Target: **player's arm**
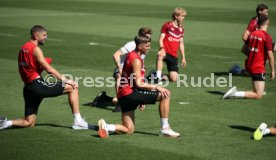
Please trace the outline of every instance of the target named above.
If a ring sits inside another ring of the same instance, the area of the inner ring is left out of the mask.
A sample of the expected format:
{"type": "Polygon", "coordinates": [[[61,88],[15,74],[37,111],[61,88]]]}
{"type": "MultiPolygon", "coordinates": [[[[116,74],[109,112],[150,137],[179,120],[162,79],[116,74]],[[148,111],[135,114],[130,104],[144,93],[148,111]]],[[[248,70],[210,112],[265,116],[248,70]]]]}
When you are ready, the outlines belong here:
{"type": "Polygon", "coordinates": [[[162,97],[169,97],[170,95],[170,91],[165,88],[162,87],[157,85],[154,85],[143,82],[143,78],[145,78],[141,76],[141,69],[142,65],[140,60],[136,59],[134,61],[133,59],[132,66],[134,75],[133,76],[134,82],[137,88],[145,90],[156,90],[160,91],[162,97]]]}
{"type": "Polygon", "coordinates": [[[183,36],[180,40],[180,52],[182,56],[182,66],[185,67],[187,63],[186,64],[185,51],[184,43],[183,36]]]}
{"type": "Polygon", "coordinates": [[[159,39],[159,48],[158,55],[161,54],[165,54],[164,45],[164,43],[165,33],[161,33],[159,39]]]}
{"type": "Polygon", "coordinates": [[[274,59],[274,55],[272,51],[268,51],[268,57],[269,65],[271,70],[271,74],[270,78],[273,79],[275,78],[275,72],[274,59]]]}
{"type": "Polygon", "coordinates": [[[113,59],[115,64],[118,69],[120,74],[121,74],[122,69],[121,66],[120,61],[121,63],[121,55],[123,54],[122,49],[121,51],[120,49],[116,51],[113,55],[113,59]]]}
{"type": "Polygon", "coordinates": [[[248,36],[249,36],[251,32],[250,31],[246,29],[243,34],[242,36],[242,40],[245,42],[248,38],[248,36]]]}
{"type": "Polygon", "coordinates": [[[47,73],[52,74],[56,78],[65,82],[66,83],[71,85],[74,89],[78,87],[78,86],[74,81],[70,80],[68,80],[63,76],[54,68],[46,61],[42,51],[39,47],[35,47],[34,51],[34,55],[38,62],[43,68],[47,73]]]}

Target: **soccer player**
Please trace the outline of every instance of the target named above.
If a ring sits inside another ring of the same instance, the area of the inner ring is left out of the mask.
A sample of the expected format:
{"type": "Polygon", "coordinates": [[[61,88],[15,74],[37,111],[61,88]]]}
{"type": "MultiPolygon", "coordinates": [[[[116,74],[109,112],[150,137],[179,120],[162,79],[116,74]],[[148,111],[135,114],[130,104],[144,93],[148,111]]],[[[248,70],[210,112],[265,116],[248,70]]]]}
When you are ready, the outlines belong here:
{"type": "MultiPolygon", "coordinates": [[[[127,54],[134,50],[136,47],[134,40],[128,42],[122,47],[113,54],[114,64],[115,62],[116,67],[114,71],[113,76],[114,77],[116,82],[115,85],[116,95],[118,92],[118,88],[120,81],[121,76],[125,58],[127,54]]],[[[105,91],[103,91],[98,94],[98,96],[93,100],[92,105],[95,106],[102,106],[104,103],[105,102],[114,104],[116,106],[113,112],[119,112],[120,110],[120,106],[118,105],[118,101],[116,97],[115,98],[113,97],[107,96],[105,91]]],[[[138,30],[138,35],[141,36],[146,36],[150,38],[152,33],[152,31],[150,28],[146,27],[143,27],[138,30]]],[[[145,56],[144,54],[140,57],[144,60],[145,56]]]]}
{"type": "Polygon", "coordinates": [[[74,118],[74,122],[72,128],[77,130],[82,129],[88,129],[88,124],[81,116],[79,106],[78,89],[78,85],[76,82],[67,79],[63,76],[54,68],[50,65],[51,59],[45,59],[43,52],[39,46],[44,44],[47,38],[47,32],[45,27],[39,25],[35,25],[30,29],[31,39],[22,46],[19,52],[18,59],[18,63],[19,71],[21,78],[24,83],[23,93],[25,104],[25,119],[20,119],[8,120],[2,117],[0,121],[0,129],[3,129],[11,127],[21,127],[26,128],[35,126],[39,106],[43,99],[49,97],[56,97],[67,93],[69,100],[69,104],[71,108],[74,118]],[[62,81],[55,83],[48,83],[42,78],[40,74],[43,70],[47,71],[48,73],[52,75],[57,79],[62,81]]]}
{"type": "Polygon", "coordinates": [[[170,91],[160,86],[146,83],[144,81],[144,77],[145,71],[144,66],[144,62],[140,55],[147,54],[150,48],[150,43],[151,39],[147,37],[143,36],[135,36],[136,49],[128,54],[127,55],[125,60],[120,83],[117,96],[121,107],[122,117],[122,124],[106,124],[105,120],[101,119],[98,121],[99,129],[98,133],[101,138],[107,138],[110,132],[117,132],[127,134],[132,134],[135,129],[134,121],[135,123],[135,111],[137,107],[144,107],[145,104],[155,104],[156,101],[160,101],[159,108],[159,113],[161,122],[161,126],[160,135],[172,137],[179,137],[180,134],[172,130],[168,122],[170,101],[170,91]]]}
{"type": "Polygon", "coordinates": [[[246,62],[245,63],[245,67],[246,69],[251,75],[253,83],[253,91],[237,91],[236,88],[237,87],[233,87],[228,91],[226,93],[222,98],[223,99],[232,97],[245,98],[257,99],[261,99],[263,95],[265,86],[265,68],[266,60],[268,60],[270,66],[271,72],[270,77],[272,81],[275,77],[274,58],[274,56],[272,50],[272,38],[267,32],[267,30],[269,26],[269,20],[268,16],[264,15],[263,15],[258,18],[258,30],[255,31],[250,34],[249,37],[245,43],[247,47],[246,46],[247,50],[243,50],[247,56],[246,62]]]}
{"type": "Polygon", "coordinates": [[[261,140],[264,135],[269,135],[267,134],[276,135],[276,124],[275,127],[273,127],[267,128],[267,124],[265,123],[261,123],[259,127],[258,127],[254,133],[253,137],[254,137],[255,140],[261,140]]]}
{"type": "Polygon", "coordinates": [[[176,8],[175,8],[172,14],[172,21],[166,22],[162,27],[160,36],[159,41],[159,46],[160,48],[157,55],[156,70],[156,77],[158,78],[156,83],[160,83],[162,74],[163,62],[164,61],[167,65],[167,69],[169,73],[169,80],[173,81],[173,82],[177,81],[178,77],[178,49],[180,49],[180,52],[182,56],[181,64],[184,68],[186,65],[184,43],[183,39],[184,29],[181,24],[184,20],[185,16],[187,16],[187,11],[182,8],[178,7],[176,8]]]}

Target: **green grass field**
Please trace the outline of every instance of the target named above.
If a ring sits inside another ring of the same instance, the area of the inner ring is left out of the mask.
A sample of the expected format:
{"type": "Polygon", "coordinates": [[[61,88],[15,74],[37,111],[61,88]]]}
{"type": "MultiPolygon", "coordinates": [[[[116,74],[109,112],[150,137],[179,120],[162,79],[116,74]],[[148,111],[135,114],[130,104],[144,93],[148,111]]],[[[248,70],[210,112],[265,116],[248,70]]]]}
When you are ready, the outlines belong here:
{"type": "MultiPolygon", "coordinates": [[[[1,77],[0,115],[5,115],[10,119],[24,117],[24,102],[22,94],[23,84],[18,74],[17,57],[20,46],[29,39],[29,29],[36,24],[44,25],[48,30],[48,40],[42,48],[45,55],[54,58],[53,66],[62,73],[72,74],[77,77],[107,77],[112,76],[114,66],[112,58],[112,54],[126,42],[132,40],[139,28],[143,26],[147,26],[153,28],[152,49],[146,59],[146,66],[147,72],[155,67],[155,62],[159,33],[163,23],[170,20],[172,10],[178,6],[185,8],[189,14],[184,23],[186,55],[188,66],[184,69],[180,69],[180,74],[185,74],[189,77],[205,77],[215,73],[226,72],[235,63],[243,66],[244,56],[239,52],[242,45],[241,36],[249,21],[255,14],[255,6],[262,2],[269,6],[271,25],[268,32],[276,38],[276,1],[272,0],[172,0],[71,0],[0,0],[0,59],[1,77]]],[[[73,119],[67,103],[67,96],[43,100],[40,108],[36,127],[29,129],[11,129],[0,131],[0,160],[51,159],[63,160],[80,159],[95,159],[99,160],[108,159],[147,159],[228,160],[269,160],[275,159],[276,138],[272,136],[265,137],[260,141],[251,140],[252,133],[261,122],[267,122],[269,126],[274,125],[276,116],[276,85],[275,81],[266,80],[266,87],[267,95],[261,100],[249,100],[239,99],[221,101],[221,96],[229,87],[179,87],[173,82],[168,87],[172,93],[171,101],[170,122],[172,128],[182,134],[181,138],[176,139],[164,138],[158,136],[160,124],[157,109],[159,105],[148,106],[144,112],[137,110],[136,115],[136,132],[132,135],[112,135],[107,139],[100,139],[94,130],[77,131],[70,129],[73,119]],[[188,104],[180,104],[182,101],[188,104]]],[[[112,107],[104,109],[82,105],[91,101],[100,91],[105,90],[111,95],[115,95],[114,87],[86,87],[80,83],[80,99],[82,116],[91,124],[96,124],[100,118],[105,118],[107,122],[120,123],[120,113],[111,113],[112,107]]],[[[233,84],[240,90],[251,89],[251,79],[247,77],[233,76],[233,84]]],[[[227,78],[229,75],[221,75],[227,78]]]]}

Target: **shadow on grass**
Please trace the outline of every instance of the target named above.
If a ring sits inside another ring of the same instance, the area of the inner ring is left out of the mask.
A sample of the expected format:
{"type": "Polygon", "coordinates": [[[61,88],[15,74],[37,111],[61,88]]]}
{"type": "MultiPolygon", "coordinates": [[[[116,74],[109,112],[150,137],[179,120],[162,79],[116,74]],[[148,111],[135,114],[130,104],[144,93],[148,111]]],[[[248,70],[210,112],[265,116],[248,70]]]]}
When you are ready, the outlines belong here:
{"type": "MultiPolygon", "coordinates": [[[[159,134],[146,132],[140,131],[135,131],[134,134],[141,134],[153,136],[159,136],[159,134]]],[[[123,136],[127,134],[113,133],[109,133],[109,136],[123,136]]],[[[91,136],[99,138],[99,135],[97,134],[92,134],[91,136]]]]}
{"type": "Polygon", "coordinates": [[[213,94],[220,95],[224,95],[225,93],[218,91],[207,91],[208,93],[213,94]]]}
{"type": "Polygon", "coordinates": [[[115,107],[113,104],[105,103],[101,106],[93,106],[92,103],[93,102],[88,102],[90,103],[81,104],[84,106],[95,107],[98,108],[108,110],[113,110],[114,108],[113,109],[108,107],[115,107]]]}
{"type": "Polygon", "coordinates": [[[36,126],[45,126],[56,127],[63,128],[72,129],[72,127],[59,125],[55,124],[51,124],[45,123],[46,124],[42,123],[44,124],[36,124],[36,126]]]}
{"type": "MultiPolygon", "coordinates": [[[[229,76],[230,73],[228,72],[213,72],[215,76],[229,76]]],[[[244,74],[240,74],[232,73],[232,76],[236,76],[245,77],[249,77],[249,75],[244,74]]]]}
{"type": "Polygon", "coordinates": [[[255,128],[248,127],[246,126],[234,125],[231,125],[227,126],[233,129],[236,129],[244,131],[252,132],[252,133],[257,129],[255,128]]]}

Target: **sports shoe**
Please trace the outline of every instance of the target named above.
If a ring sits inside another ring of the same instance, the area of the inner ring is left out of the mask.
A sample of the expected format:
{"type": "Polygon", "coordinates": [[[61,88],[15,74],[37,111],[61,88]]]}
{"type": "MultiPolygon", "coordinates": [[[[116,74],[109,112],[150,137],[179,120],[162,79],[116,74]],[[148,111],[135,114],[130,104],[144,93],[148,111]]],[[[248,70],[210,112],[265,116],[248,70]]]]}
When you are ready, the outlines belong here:
{"type": "Polygon", "coordinates": [[[267,124],[265,123],[261,123],[259,127],[258,127],[254,133],[254,137],[253,135],[254,139],[255,140],[261,140],[264,134],[264,130],[267,128],[267,124]]]}
{"type": "Polygon", "coordinates": [[[89,127],[87,122],[83,119],[80,121],[75,120],[73,125],[72,126],[73,129],[77,130],[88,129],[89,127]]]}
{"type": "Polygon", "coordinates": [[[168,127],[164,129],[160,129],[160,131],[159,135],[162,136],[175,138],[180,137],[180,133],[178,133],[174,131],[169,127],[168,127]]]}
{"type": "Polygon", "coordinates": [[[107,92],[103,91],[99,93],[94,99],[92,103],[92,106],[97,107],[103,107],[104,105],[104,98],[106,97],[106,93],[107,92]]]}
{"type": "Polygon", "coordinates": [[[114,109],[113,108],[112,112],[120,112],[121,110],[121,109],[120,105],[116,105],[114,109]]]}
{"type": "Polygon", "coordinates": [[[100,119],[98,122],[99,130],[98,129],[98,134],[100,138],[108,138],[109,133],[108,132],[107,125],[104,119],[100,119]]]}
{"type": "Polygon", "coordinates": [[[226,92],[222,98],[223,99],[229,98],[233,96],[237,91],[236,86],[233,87],[226,92]]]}
{"type": "Polygon", "coordinates": [[[8,128],[7,123],[7,118],[2,116],[0,116],[0,130],[7,128],[8,128]]]}

